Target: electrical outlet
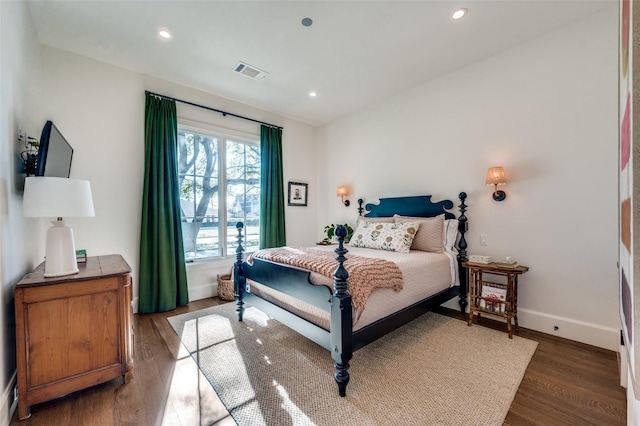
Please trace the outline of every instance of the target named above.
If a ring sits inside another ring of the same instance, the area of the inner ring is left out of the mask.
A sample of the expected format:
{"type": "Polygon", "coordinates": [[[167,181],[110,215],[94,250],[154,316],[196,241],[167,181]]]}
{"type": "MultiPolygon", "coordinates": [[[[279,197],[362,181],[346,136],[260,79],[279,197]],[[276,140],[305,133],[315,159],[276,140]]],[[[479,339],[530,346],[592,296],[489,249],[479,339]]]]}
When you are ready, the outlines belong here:
{"type": "Polygon", "coordinates": [[[480,245],[483,246],[487,246],[488,244],[488,235],[486,234],[480,234],[480,245]]]}

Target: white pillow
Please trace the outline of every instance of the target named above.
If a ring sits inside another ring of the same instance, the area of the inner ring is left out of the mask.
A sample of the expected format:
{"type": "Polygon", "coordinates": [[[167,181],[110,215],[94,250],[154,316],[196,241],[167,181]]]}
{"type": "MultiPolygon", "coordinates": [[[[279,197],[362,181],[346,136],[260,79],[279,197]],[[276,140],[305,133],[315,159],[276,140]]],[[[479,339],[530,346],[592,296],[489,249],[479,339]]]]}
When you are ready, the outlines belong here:
{"type": "Polygon", "coordinates": [[[377,249],[406,253],[410,251],[411,245],[420,225],[419,222],[391,223],[379,223],[360,221],[349,243],[352,247],[359,247],[377,249]]]}
{"type": "Polygon", "coordinates": [[[444,214],[433,217],[411,217],[396,215],[394,215],[394,221],[397,223],[419,221],[420,227],[414,239],[411,249],[437,253],[442,253],[444,246],[444,214]]]}
{"type": "Polygon", "coordinates": [[[444,222],[444,235],[445,239],[444,246],[444,250],[457,254],[457,250],[455,246],[458,234],[458,229],[459,221],[456,219],[446,219],[444,222]]]}

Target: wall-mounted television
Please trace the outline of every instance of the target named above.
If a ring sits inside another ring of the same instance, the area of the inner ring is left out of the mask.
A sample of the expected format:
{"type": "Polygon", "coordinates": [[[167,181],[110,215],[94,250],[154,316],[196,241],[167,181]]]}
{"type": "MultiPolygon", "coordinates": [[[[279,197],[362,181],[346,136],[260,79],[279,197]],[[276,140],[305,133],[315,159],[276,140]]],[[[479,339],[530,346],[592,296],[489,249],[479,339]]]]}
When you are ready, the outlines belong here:
{"type": "Polygon", "coordinates": [[[73,153],[73,149],[52,121],[47,121],[44,126],[42,131],[37,159],[35,176],[61,177],[69,178],[73,153]]]}

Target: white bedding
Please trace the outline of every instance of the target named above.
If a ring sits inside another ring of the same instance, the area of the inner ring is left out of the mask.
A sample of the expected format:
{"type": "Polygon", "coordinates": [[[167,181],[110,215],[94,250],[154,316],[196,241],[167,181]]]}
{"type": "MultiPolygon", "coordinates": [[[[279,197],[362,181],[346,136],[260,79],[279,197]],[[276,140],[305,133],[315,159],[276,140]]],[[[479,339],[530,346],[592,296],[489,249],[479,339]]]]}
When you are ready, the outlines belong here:
{"type": "MultiPolygon", "coordinates": [[[[346,255],[345,269],[349,270],[349,254],[367,257],[376,257],[395,262],[403,273],[403,289],[399,291],[388,288],[377,289],[370,296],[363,311],[354,310],[354,322],[353,329],[357,330],[391,314],[452,286],[457,284],[457,264],[455,255],[451,252],[435,253],[413,250],[408,253],[401,253],[371,249],[346,246],[349,251],[346,255]]],[[[327,312],[250,280],[251,292],[256,294],[303,317],[328,330],[330,322],[329,316],[327,312]]],[[[312,272],[311,281],[315,284],[324,284],[333,289],[333,278],[326,277],[312,272]]],[[[335,250],[335,246],[320,246],[324,250],[331,251],[335,250]]]]}

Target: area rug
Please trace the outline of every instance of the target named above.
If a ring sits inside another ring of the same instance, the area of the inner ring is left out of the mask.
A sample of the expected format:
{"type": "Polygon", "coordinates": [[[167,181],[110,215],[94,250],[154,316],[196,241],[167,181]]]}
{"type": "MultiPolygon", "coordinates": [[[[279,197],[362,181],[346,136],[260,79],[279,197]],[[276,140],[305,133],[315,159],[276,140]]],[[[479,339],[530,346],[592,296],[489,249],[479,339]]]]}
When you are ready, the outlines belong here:
{"type": "Polygon", "coordinates": [[[211,308],[167,318],[171,325],[236,422],[242,426],[271,425],[501,425],[504,421],[537,343],[517,336],[510,340],[506,333],[476,325],[468,327],[466,322],[433,313],[428,313],[354,353],[349,372],[351,377],[345,398],[339,397],[334,379],[333,362],[328,351],[298,334],[255,308],[247,306],[243,321],[238,323],[233,302],[211,308]]]}

